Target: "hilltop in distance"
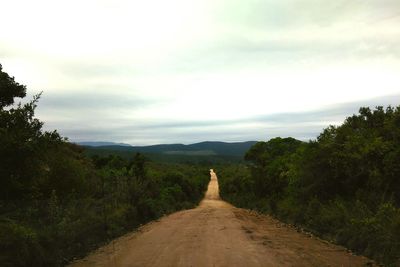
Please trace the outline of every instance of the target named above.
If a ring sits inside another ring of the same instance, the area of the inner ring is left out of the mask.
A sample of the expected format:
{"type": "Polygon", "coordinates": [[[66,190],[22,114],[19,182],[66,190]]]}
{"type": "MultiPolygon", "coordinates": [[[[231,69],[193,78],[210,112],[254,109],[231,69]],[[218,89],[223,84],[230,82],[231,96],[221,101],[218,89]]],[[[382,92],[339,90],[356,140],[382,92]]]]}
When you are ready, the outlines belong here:
{"type": "Polygon", "coordinates": [[[207,141],[188,145],[180,144],[162,144],[146,146],[133,146],[121,143],[105,142],[78,142],[77,144],[99,150],[105,150],[124,151],[145,153],[175,155],[200,155],[198,156],[217,155],[243,156],[250,147],[256,143],[256,141],[236,142],[231,143],[215,141],[207,141]]]}

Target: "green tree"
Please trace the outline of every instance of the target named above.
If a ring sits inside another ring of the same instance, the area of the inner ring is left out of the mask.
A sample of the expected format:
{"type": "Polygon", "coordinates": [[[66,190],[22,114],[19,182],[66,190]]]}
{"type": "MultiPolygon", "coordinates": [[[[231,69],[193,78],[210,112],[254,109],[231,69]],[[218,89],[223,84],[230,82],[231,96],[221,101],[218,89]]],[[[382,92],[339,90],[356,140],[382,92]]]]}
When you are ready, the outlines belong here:
{"type": "Polygon", "coordinates": [[[145,171],[145,167],[146,159],[144,155],[140,153],[136,153],[130,165],[131,167],[130,169],[133,176],[137,179],[141,181],[143,181],[146,175],[145,171]]]}
{"type": "Polygon", "coordinates": [[[12,105],[14,102],[14,97],[18,97],[22,98],[26,96],[26,86],[15,82],[14,77],[9,76],[6,72],[3,72],[1,63],[0,65],[0,109],[2,109],[7,106],[12,105]]]}
{"type": "Polygon", "coordinates": [[[281,195],[283,191],[288,184],[288,180],[287,173],[289,169],[290,157],[299,147],[302,143],[302,142],[293,138],[274,138],[267,142],[258,142],[246,153],[245,158],[250,164],[252,175],[254,179],[255,191],[259,196],[270,197],[274,195],[277,196],[281,195]]]}
{"type": "Polygon", "coordinates": [[[39,140],[42,135],[41,131],[42,123],[34,117],[34,110],[40,95],[35,96],[32,101],[24,105],[19,105],[6,110],[5,107],[14,104],[14,97],[24,97],[26,94],[26,87],[15,82],[13,77],[2,71],[0,64],[0,159],[0,176],[2,179],[2,185],[0,191],[1,197],[5,199],[19,199],[27,189],[32,187],[31,181],[31,177],[37,174],[38,159],[35,154],[39,140]]]}

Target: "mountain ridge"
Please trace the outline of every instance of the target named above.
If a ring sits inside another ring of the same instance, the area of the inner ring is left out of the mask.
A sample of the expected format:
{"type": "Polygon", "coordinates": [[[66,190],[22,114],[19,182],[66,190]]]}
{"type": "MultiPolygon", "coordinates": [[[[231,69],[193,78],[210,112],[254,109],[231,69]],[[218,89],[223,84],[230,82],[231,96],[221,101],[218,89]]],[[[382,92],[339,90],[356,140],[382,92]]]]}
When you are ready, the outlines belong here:
{"type": "Polygon", "coordinates": [[[224,155],[243,156],[251,146],[255,144],[258,141],[231,142],[215,141],[205,141],[186,145],[184,144],[160,144],[145,146],[133,146],[125,144],[106,142],[76,142],[79,145],[91,148],[89,149],[102,150],[127,151],[145,153],[163,154],[200,155],[198,154],[207,155],[224,155]],[[97,145],[102,143],[107,145],[97,145]]]}
{"type": "Polygon", "coordinates": [[[113,145],[122,146],[132,146],[129,144],[125,143],[121,143],[105,141],[84,141],[80,142],[72,142],[74,143],[83,146],[97,147],[106,146],[115,146],[113,145]]]}

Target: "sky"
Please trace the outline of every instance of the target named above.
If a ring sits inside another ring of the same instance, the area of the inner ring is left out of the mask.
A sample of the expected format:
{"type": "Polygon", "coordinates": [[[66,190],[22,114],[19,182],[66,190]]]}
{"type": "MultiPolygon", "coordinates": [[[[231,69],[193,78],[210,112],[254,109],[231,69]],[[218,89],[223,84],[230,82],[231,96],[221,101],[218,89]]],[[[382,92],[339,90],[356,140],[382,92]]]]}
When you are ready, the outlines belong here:
{"type": "Polygon", "coordinates": [[[28,97],[43,91],[36,114],[45,124],[46,131],[56,129],[71,141],[110,141],[141,145],[164,143],[191,143],[209,140],[228,141],[266,140],[278,136],[290,136],[303,140],[315,139],[321,131],[329,125],[340,125],[346,117],[356,113],[361,106],[400,106],[400,0],[394,0],[168,0],[73,0],[65,1],[43,0],[15,0],[1,2],[0,22],[3,26],[0,38],[0,63],[3,69],[28,88],[28,97]]]}

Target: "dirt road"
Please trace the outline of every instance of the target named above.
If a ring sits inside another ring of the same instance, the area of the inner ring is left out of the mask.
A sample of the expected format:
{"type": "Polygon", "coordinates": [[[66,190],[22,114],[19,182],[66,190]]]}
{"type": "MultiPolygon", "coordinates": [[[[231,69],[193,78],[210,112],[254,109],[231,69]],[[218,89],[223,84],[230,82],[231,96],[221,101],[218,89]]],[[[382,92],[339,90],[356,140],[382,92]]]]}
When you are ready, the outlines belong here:
{"type": "Polygon", "coordinates": [[[104,266],[110,267],[135,266],[230,266],[319,266],[370,266],[371,262],[366,258],[352,255],[343,248],[330,244],[288,227],[273,218],[251,212],[247,210],[236,208],[219,198],[218,180],[216,175],[211,169],[211,179],[204,199],[197,208],[178,212],[141,227],[138,232],[128,234],[114,241],[85,258],[71,265],[75,267],[104,266]]]}

